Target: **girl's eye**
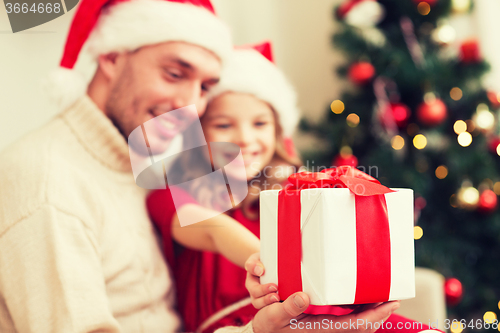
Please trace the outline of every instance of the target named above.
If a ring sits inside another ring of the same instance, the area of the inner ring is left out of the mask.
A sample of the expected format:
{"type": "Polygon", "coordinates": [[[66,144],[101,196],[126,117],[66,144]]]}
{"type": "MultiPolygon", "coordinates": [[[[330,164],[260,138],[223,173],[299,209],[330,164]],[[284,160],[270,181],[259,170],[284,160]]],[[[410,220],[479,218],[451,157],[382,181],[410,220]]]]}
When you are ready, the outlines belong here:
{"type": "Polygon", "coordinates": [[[228,124],[216,124],[215,127],[219,129],[227,129],[232,125],[228,124]]]}
{"type": "Polygon", "coordinates": [[[258,121],[260,122],[256,122],[255,125],[255,126],[259,127],[264,126],[268,123],[264,121],[258,121]]]}

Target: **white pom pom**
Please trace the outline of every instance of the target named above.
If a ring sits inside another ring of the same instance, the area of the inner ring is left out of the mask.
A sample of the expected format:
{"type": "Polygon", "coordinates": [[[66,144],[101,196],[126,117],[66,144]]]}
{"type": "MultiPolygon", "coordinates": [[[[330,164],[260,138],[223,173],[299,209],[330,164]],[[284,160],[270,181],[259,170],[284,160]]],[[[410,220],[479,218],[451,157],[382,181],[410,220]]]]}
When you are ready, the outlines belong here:
{"type": "Polygon", "coordinates": [[[43,87],[45,91],[49,96],[50,100],[55,104],[60,111],[64,110],[70,106],[86,93],[86,83],[82,74],[70,69],[59,67],[59,68],[51,72],[46,80],[42,82],[43,87]]]}

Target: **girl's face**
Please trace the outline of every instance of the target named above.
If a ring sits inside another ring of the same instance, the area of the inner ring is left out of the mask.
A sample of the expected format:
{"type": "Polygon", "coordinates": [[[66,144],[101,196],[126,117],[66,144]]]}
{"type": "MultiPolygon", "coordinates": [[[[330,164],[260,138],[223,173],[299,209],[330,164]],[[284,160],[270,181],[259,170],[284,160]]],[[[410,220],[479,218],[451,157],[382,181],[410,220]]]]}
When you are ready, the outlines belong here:
{"type": "MultiPolygon", "coordinates": [[[[236,144],[241,148],[247,180],[252,178],[258,174],[265,166],[269,164],[275,152],[276,143],[275,122],[274,112],[270,106],[266,103],[249,94],[237,93],[229,92],[231,93],[225,93],[217,97],[209,104],[205,115],[202,117],[201,122],[205,136],[207,142],[227,142],[236,144]]],[[[231,170],[226,169],[227,174],[240,179],[242,175],[231,174],[231,170]]],[[[217,155],[212,157],[216,159],[217,155]]],[[[217,164],[215,160],[213,164],[217,164]]]]}

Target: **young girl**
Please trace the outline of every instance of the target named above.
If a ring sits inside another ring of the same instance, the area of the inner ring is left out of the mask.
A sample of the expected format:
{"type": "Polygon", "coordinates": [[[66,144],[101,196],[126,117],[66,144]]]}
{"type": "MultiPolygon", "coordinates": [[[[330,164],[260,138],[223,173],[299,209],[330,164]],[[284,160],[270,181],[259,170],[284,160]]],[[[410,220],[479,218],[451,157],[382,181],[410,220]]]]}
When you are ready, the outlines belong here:
{"type": "MultiPolygon", "coordinates": [[[[232,174],[230,169],[226,170],[226,178],[246,177],[248,194],[242,202],[224,214],[215,214],[210,210],[219,211],[227,197],[227,188],[204,182],[196,182],[197,177],[206,173],[201,166],[211,159],[207,154],[200,154],[199,150],[185,153],[174,162],[173,169],[179,171],[175,178],[179,183],[194,179],[186,190],[170,189],[155,191],[148,197],[147,204],[152,219],[161,232],[164,243],[164,251],[175,278],[179,311],[184,321],[186,331],[211,332],[220,327],[232,325],[240,326],[250,321],[257,311],[251,304],[245,285],[246,272],[243,268],[246,260],[252,253],[259,252],[258,196],[261,189],[276,189],[292,172],[296,172],[300,162],[288,137],[295,127],[299,117],[294,91],[284,76],[272,62],[270,43],[265,43],[250,49],[236,49],[231,63],[223,73],[220,84],[211,92],[210,101],[205,114],[200,119],[206,142],[230,142],[240,147],[244,163],[244,175],[232,174]],[[198,221],[200,216],[218,215],[190,226],[180,227],[180,215],[198,221]],[[175,195],[175,205],[171,197],[175,195]]],[[[187,132],[184,136],[185,147],[193,147],[192,140],[200,140],[187,132]]],[[[211,156],[215,165],[217,157],[211,156]]],[[[270,286],[275,293],[277,286],[270,286]]]]}

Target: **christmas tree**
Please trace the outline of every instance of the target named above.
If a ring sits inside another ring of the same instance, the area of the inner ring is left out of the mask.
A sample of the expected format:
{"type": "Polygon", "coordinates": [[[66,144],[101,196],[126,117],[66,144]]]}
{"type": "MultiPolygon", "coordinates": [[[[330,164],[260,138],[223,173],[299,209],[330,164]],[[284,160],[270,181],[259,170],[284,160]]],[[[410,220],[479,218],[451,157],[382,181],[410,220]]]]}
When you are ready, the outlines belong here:
{"type": "Polygon", "coordinates": [[[378,0],[346,0],[335,11],[335,16],[343,26],[333,37],[333,46],[345,52],[347,63],[337,71],[353,84],[328,109],[327,120],[319,124],[302,121],[302,129],[315,135],[325,142],[326,150],[310,151],[304,156],[309,165],[337,166],[346,164],[355,166],[377,178],[385,185],[391,187],[413,188],[415,195],[415,213],[416,265],[435,269],[449,279],[442,290],[447,296],[449,318],[482,319],[486,312],[498,310],[500,294],[500,212],[496,210],[497,196],[500,192],[500,143],[497,124],[500,94],[484,89],[481,83],[481,76],[488,71],[488,65],[481,57],[477,41],[468,39],[457,45],[455,31],[446,19],[451,15],[468,13],[473,5],[469,0],[378,0]]]}

